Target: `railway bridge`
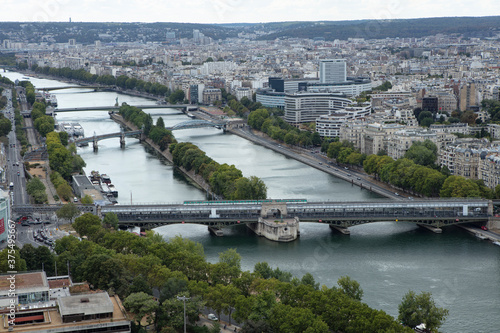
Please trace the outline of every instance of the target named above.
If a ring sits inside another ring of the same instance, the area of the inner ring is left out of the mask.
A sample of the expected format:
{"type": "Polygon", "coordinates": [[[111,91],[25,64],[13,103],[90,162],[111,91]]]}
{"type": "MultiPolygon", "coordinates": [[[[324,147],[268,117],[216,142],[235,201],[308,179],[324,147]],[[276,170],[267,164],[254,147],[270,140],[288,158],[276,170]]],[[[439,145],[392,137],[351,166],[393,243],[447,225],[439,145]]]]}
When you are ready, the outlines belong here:
{"type": "MultiPolygon", "coordinates": [[[[137,227],[149,229],[172,224],[196,224],[208,226],[211,231],[221,236],[223,227],[241,224],[245,224],[258,234],[277,241],[288,241],[296,239],[300,232],[298,223],[321,223],[329,225],[332,229],[348,234],[350,228],[361,224],[392,221],[397,222],[411,222],[440,233],[442,227],[470,223],[485,223],[493,214],[493,201],[484,199],[428,199],[397,201],[381,200],[358,202],[309,202],[305,199],[269,199],[265,200],[219,201],[188,201],[176,204],[145,204],[100,206],[86,205],[79,206],[81,210],[102,216],[108,213],[115,213],[118,217],[120,227],[137,227]]],[[[55,205],[23,205],[13,207],[14,213],[23,214],[54,212],[62,206],[55,205]]]]}

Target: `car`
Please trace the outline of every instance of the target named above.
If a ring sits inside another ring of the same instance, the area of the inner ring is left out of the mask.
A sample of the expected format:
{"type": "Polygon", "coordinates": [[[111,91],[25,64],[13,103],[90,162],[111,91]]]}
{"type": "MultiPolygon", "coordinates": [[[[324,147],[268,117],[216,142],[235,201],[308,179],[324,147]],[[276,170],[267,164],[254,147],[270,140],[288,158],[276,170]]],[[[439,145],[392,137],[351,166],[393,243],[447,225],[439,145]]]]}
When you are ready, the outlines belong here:
{"type": "Polygon", "coordinates": [[[361,180],[361,178],[359,177],[357,177],[357,180],[361,180]]]}
{"type": "Polygon", "coordinates": [[[481,229],[485,231],[489,230],[488,229],[487,227],[483,225],[482,227],[481,225],[481,229]]]}
{"type": "Polygon", "coordinates": [[[20,176],[20,172],[18,171],[17,170],[17,175],[20,176]]]}
{"type": "Polygon", "coordinates": [[[319,165],[322,165],[324,163],[320,162],[319,161],[319,165]]]}
{"type": "Polygon", "coordinates": [[[411,197],[408,197],[409,200],[413,200],[414,198],[410,196],[411,197]]]}
{"type": "Polygon", "coordinates": [[[399,196],[399,193],[395,192],[394,194],[397,196],[399,196]]]}
{"type": "Polygon", "coordinates": [[[78,198],[76,197],[74,197],[73,200],[74,202],[78,202],[78,198]]]}
{"type": "Polygon", "coordinates": [[[210,320],[217,321],[218,319],[215,315],[211,313],[212,314],[208,314],[207,318],[210,320]]]}

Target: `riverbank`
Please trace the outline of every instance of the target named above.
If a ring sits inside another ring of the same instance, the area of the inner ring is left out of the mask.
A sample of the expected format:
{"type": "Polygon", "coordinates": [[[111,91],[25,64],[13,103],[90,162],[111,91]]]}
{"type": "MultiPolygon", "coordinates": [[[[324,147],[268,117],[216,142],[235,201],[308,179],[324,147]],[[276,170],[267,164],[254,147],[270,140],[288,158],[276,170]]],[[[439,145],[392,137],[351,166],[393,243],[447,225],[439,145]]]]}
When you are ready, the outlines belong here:
{"type": "MultiPolygon", "coordinates": [[[[68,79],[56,76],[34,72],[30,70],[16,70],[16,72],[21,73],[29,77],[44,79],[55,80],[69,84],[82,85],[82,86],[95,85],[90,83],[77,80],[68,80],[68,79]]],[[[106,90],[116,92],[122,94],[145,98],[157,101],[165,101],[164,97],[143,92],[139,92],[134,90],[122,89],[117,87],[102,85],[99,89],[106,90]]]]}

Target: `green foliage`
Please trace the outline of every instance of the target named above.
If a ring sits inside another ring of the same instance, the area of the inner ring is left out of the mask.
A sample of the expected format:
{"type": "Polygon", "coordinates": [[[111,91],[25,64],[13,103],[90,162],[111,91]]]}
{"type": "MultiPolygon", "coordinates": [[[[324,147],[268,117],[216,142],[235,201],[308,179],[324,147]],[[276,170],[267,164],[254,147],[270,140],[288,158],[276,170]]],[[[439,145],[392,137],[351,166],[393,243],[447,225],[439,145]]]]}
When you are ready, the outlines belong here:
{"type": "Polygon", "coordinates": [[[179,89],[177,89],[171,94],[169,98],[169,102],[172,104],[176,104],[183,101],[185,97],[185,94],[183,90],[179,89]]]}
{"type": "Polygon", "coordinates": [[[392,88],[392,83],[389,81],[385,81],[380,85],[372,89],[375,91],[387,91],[392,88]]]}
{"type": "Polygon", "coordinates": [[[21,257],[19,247],[18,249],[16,245],[14,248],[7,247],[0,252],[0,273],[6,273],[9,271],[17,271],[19,272],[26,271],[27,267],[26,260],[21,257]],[[11,263],[14,262],[14,268],[8,263],[11,263]]]}
{"type": "Polygon", "coordinates": [[[429,111],[423,111],[419,113],[417,119],[419,123],[420,126],[428,127],[432,124],[434,123],[434,119],[433,114],[429,111]]]}
{"type": "Polygon", "coordinates": [[[115,229],[116,230],[118,230],[118,224],[119,220],[117,215],[116,214],[111,212],[112,213],[107,213],[104,217],[103,221],[103,225],[107,227],[111,227],[115,229]]]}
{"type": "MultiPolygon", "coordinates": [[[[3,113],[0,113],[0,136],[7,136],[7,134],[11,131],[12,127],[12,125],[11,121],[4,116],[3,113]]],[[[0,107],[1,110],[3,108],[1,107],[0,107]]]]}
{"type": "Polygon", "coordinates": [[[363,291],[360,287],[360,285],[357,281],[353,280],[348,276],[342,276],[342,277],[338,279],[337,283],[343,292],[350,298],[356,300],[361,301],[364,292],[363,291]]]}
{"type": "Polygon", "coordinates": [[[101,229],[101,220],[97,216],[90,213],[86,213],[81,216],[76,218],[72,226],[75,230],[80,236],[88,236],[92,240],[101,229]]]}
{"type": "Polygon", "coordinates": [[[491,121],[497,122],[500,121],[500,101],[495,100],[491,99],[486,99],[481,102],[482,107],[488,112],[491,118],[491,121]]]}
{"type": "Polygon", "coordinates": [[[449,176],[444,182],[440,192],[440,197],[481,197],[481,193],[479,185],[472,180],[465,178],[461,176],[449,176]]]}
{"type": "Polygon", "coordinates": [[[70,221],[72,221],[74,217],[78,216],[81,213],[80,210],[71,202],[64,205],[58,210],[56,212],[57,217],[61,219],[66,219],[70,221]]]}
{"type": "Polygon", "coordinates": [[[414,163],[425,166],[433,166],[437,158],[437,147],[432,141],[428,140],[422,141],[417,141],[413,143],[411,147],[407,151],[404,157],[413,161],[414,163]]]}
{"type": "Polygon", "coordinates": [[[66,180],[70,179],[72,173],[74,172],[78,173],[82,171],[81,169],[85,166],[85,162],[81,158],[79,155],[73,154],[64,146],[62,144],[58,133],[54,132],[47,133],[46,143],[49,156],[49,164],[51,169],[61,175],[66,180]]]}
{"type": "Polygon", "coordinates": [[[196,174],[200,174],[210,185],[213,192],[226,198],[234,200],[255,199],[265,199],[267,196],[267,187],[260,178],[252,176],[248,178],[242,176],[242,172],[233,165],[230,166],[226,164],[221,165],[210,158],[194,144],[188,142],[184,143],[170,144],[170,152],[172,153],[174,165],[182,167],[188,171],[193,170],[196,174]]]}
{"type": "Polygon", "coordinates": [[[71,186],[66,182],[64,183],[59,185],[56,189],[58,196],[66,201],[70,201],[73,196],[73,192],[71,186]]]}
{"type": "Polygon", "coordinates": [[[398,187],[420,193],[426,196],[438,196],[445,180],[447,176],[436,170],[428,167],[417,165],[412,161],[405,158],[395,161],[387,155],[380,156],[375,155],[368,156],[363,165],[365,172],[372,174],[384,181],[398,187]]]}
{"type": "Polygon", "coordinates": [[[47,196],[45,190],[45,186],[39,178],[33,177],[35,178],[30,179],[27,183],[26,189],[28,194],[32,196],[36,204],[41,204],[46,202],[47,200],[47,196]]]}
{"type": "Polygon", "coordinates": [[[143,318],[146,317],[149,326],[154,320],[153,314],[156,309],[158,305],[152,296],[142,292],[137,293],[132,293],[128,296],[127,296],[123,302],[123,306],[129,311],[134,314],[134,318],[140,327],[143,318]]]}
{"type": "Polygon", "coordinates": [[[448,310],[443,308],[437,307],[430,292],[423,292],[417,295],[411,290],[406,294],[404,296],[402,302],[399,306],[399,314],[398,318],[402,323],[404,325],[413,328],[419,324],[424,323],[429,331],[436,331],[442,324],[448,314],[448,310]]]}
{"type": "Polygon", "coordinates": [[[93,200],[91,196],[87,194],[88,195],[86,195],[81,199],[81,203],[84,204],[93,204],[94,201],[93,200]]]}
{"type": "Polygon", "coordinates": [[[55,265],[54,267],[55,258],[51,251],[47,247],[43,246],[35,247],[28,243],[23,245],[23,248],[19,251],[20,257],[26,261],[27,270],[29,271],[42,270],[42,267],[48,276],[52,276],[55,275],[55,265]]]}

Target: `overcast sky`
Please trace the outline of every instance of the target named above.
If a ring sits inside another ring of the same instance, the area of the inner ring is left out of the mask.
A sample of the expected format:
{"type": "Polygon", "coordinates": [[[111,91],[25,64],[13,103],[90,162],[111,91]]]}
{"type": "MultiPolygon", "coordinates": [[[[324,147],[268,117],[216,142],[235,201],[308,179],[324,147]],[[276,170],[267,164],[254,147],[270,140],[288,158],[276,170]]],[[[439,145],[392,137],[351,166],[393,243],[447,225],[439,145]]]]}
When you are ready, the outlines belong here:
{"type": "Polygon", "coordinates": [[[297,21],[376,19],[384,19],[463,16],[483,16],[500,15],[500,0],[377,0],[216,0],[0,0],[0,21],[69,21],[69,17],[74,22],[175,22],[198,23],[221,23],[297,21]]]}

